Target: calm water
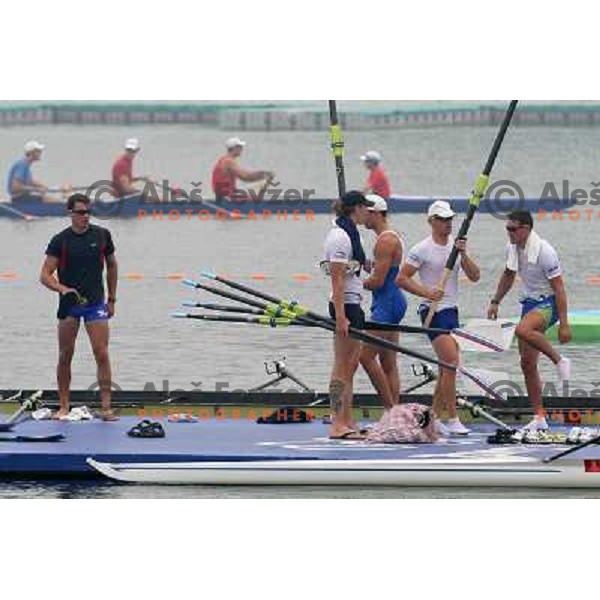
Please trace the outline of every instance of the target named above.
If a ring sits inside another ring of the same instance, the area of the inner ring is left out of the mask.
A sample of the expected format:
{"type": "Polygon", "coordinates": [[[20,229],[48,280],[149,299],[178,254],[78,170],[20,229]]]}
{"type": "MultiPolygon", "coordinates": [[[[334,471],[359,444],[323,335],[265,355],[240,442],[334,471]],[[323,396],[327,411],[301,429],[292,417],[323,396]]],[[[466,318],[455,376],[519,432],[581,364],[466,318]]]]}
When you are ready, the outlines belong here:
{"type": "MultiPolygon", "coordinates": [[[[328,284],[316,268],[330,217],[321,214],[314,222],[223,223],[219,222],[110,222],[120,264],[118,315],[112,323],[112,352],[115,380],[121,388],[136,389],[152,382],[158,390],[167,379],[171,388],[212,390],[218,385],[244,389],[266,380],[262,361],[287,356],[288,366],[311,387],[326,389],[330,358],[330,337],[324,333],[296,328],[277,330],[175,320],[167,316],[187,297],[222,302],[205,294],[195,294],[167,276],[181,271],[192,278],[199,269],[214,269],[281,296],[295,298],[317,310],[325,310],[328,284]],[[292,276],[301,272],[311,276],[300,284],[292,276]],[[265,281],[250,280],[254,273],[265,273],[265,281]],[[136,279],[124,278],[134,272],[136,279]]],[[[106,176],[125,136],[137,135],[145,146],[138,163],[139,171],[182,184],[200,178],[204,180],[227,132],[179,127],[132,128],[59,127],[3,130],[0,145],[0,170],[6,170],[26,139],[34,136],[48,145],[43,163],[36,167],[37,176],[52,184],[83,184],[106,176]]],[[[47,241],[68,222],[52,219],[29,223],[0,219],[0,273],[14,269],[18,278],[0,281],[0,387],[54,387],[55,341],[55,298],[36,281],[47,241]]],[[[357,156],[370,147],[382,151],[396,193],[466,195],[482,165],[495,132],[492,128],[463,128],[412,131],[352,132],[346,135],[348,185],[359,186],[364,176],[357,156]]],[[[523,128],[510,131],[494,177],[516,179],[529,196],[539,194],[546,180],[571,179],[571,186],[590,188],[590,182],[600,180],[596,129],[523,128]]],[[[318,196],[334,196],[335,180],[326,133],[250,133],[244,161],[247,166],[274,168],[284,187],[315,188],[318,196]]],[[[541,222],[537,229],[556,246],[562,258],[572,308],[598,308],[597,289],[586,284],[586,277],[600,273],[597,257],[600,250],[596,222],[541,222]]],[[[470,239],[471,253],[482,267],[482,281],[476,285],[463,284],[462,315],[482,317],[502,266],[505,240],[503,224],[489,216],[478,216],[470,239]]],[[[0,496],[93,495],[120,497],[179,495],[205,497],[299,495],[298,490],[185,489],[74,485],[18,485],[0,486],[0,496]]],[[[573,383],[588,388],[597,377],[598,347],[571,347],[565,352],[574,359],[573,383]]],[[[74,365],[73,388],[88,388],[96,378],[87,339],[81,336],[74,365]]],[[[516,352],[510,351],[502,356],[477,355],[477,365],[504,371],[519,380],[516,352]]],[[[427,234],[425,219],[418,215],[395,215],[392,223],[406,233],[410,244],[427,234]]],[[[420,491],[356,491],[360,496],[410,496],[420,491]]],[[[428,345],[418,337],[406,336],[402,343],[428,353],[428,345]]],[[[507,317],[517,313],[515,294],[502,305],[507,317]]],[[[554,381],[554,370],[544,361],[542,370],[549,381],[554,381]]],[[[411,383],[408,361],[401,361],[406,383],[411,383]]],[[[369,390],[365,376],[360,373],[357,389],[369,390]]],[[[314,496],[335,496],[339,491],[314,491],[314,496]]],[[[421,492],[442,497],[455,492],[421,492]]],[[[416,322],[412,301],[409,322],[416,322]]]]}

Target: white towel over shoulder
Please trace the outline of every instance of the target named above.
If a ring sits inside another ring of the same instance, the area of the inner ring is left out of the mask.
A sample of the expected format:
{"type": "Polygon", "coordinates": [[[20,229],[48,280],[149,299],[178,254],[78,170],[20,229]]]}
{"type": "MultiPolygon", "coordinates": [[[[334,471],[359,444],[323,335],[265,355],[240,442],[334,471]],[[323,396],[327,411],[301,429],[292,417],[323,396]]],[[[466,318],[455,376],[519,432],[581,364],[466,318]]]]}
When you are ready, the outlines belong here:
{"type": "MultiPolygon", "coordinates": [[[[538,261],[542,245],[542,240],[538,234],[534,231],[531,231],[526,245],[524,251],[527,258],[527,262],[530,264],[534,264],[538,261]]],[[[507,260],[507,268],[512,271],[518,271],[518,252],[516,244],[509,244],[507,260]]]]}

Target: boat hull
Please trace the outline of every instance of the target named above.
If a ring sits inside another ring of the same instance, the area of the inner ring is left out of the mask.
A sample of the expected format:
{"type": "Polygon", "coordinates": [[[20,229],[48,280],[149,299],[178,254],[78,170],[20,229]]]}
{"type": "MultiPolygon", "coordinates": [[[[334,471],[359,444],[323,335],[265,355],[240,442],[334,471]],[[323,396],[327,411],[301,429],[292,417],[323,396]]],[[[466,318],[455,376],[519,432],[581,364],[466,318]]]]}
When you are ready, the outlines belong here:
{"type": "Polygon", "coordinates": [[[88,459],[88,464],[104,476],[117,481],[131,483],[175,485],[269,485],[362,486],[453,487],[600,488],[600,473],[587,473],[582,460],[565,461],[546,464],[535,458],[507,458],[500,455],[498,459],[436,459],[359,461],[343,460],[332,461],[322,460],[297,461],[221,462],[115,464],[88,459]]]}
{"type": "MultiPolygon", "coordinates": [[[[258,219],[283,217],[292,218],[296,217],[309,218],[313,214],[325,214],[332,213],[333,199],[318,199],[290,201],[278,200],[215,201],[211,200],[200,202],[173,200],[164,202],[148,201],[137,195],[124,198],[98,201],[93,203],[94,216],[99,219],[134,218],[142,221],[163,220],[187,220],[208,219],[215,215],[224,220],[235,218],[239,215],[254,216],[258,219]]],[[[32,217],[67,217],[65,202],[43,202],[38,198],[33,197],[14,202],[0,201],[0,217],[21,218],[25,215],[32,217]]],[[[479,209],[481,213],[500,213],[505,214],[516,208],[523,208],[536,212],[543,210],[548,212],[564,210],[574,205],[572,200],[528,198],[518,202],[504,201],[500,204],[483,199],[479,209]]],[[[427,208],[435,198],[416,196],[393,196],[388,203],[390,213],[426,213],[427,208]]],[[[464,213],[468,210],[469,201],[467,197],[449,199],[453,207],[458,213],[464,213]]]]}

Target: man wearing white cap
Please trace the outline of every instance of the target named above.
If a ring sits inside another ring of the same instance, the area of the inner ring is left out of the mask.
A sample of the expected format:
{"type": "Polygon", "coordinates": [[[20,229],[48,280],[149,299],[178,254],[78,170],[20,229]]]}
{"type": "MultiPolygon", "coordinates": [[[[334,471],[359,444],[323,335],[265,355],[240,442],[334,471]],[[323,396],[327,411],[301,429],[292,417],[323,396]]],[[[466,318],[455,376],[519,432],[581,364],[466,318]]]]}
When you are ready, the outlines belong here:
{"type": "MultiPolygon", "coordinates": [[[[363,283],[363,288],[372,291],[371,321],[384,324],[398,325],[404,316],[407,308],[407,302],[403,291],[398,288],[396,281],[404,255],[404,243],[400,234],[391,227],[387,219],[387,202],[380,196],[372,194],[365,197],[374,204],[366,209],[368,214],[365,226],[376,233],[377,239],[373,251],[373,267],[370,275],[363,283]]],[[[364,343],[360,359],[362,365],[382,399],[385,409],[399,403],[400,382],[396,352],[364,343]]],[[[399,331],[372,330],[372,334],[397,344],[399,340],[399,331]]]]}
{"type": "Polygon", "coordinates": [[[41,156],[44,146],[37,141],[28,141],[25,145],[24,149],[25,155],[11,166],[7,179],[7,189],[12,201],[18,201],[33,196],[47,200],[46,194],[48,187],[33,178],[31,170],[32,164],[37,161],[41,160],[41,156]]]}
{"type": "Polygon", "coordinates": [[[378,195],[385,199],[389,199],[391,192],[390,184],[387,176],[381,164],[382,160],[381,153],[371,150],[362,155],[361,159],[369,173],[367,181],[363,191],[366,194],[370,193],[378,195]]]}
{"type": "Polygon", "coordinates": [[[135,194],[141,192],[132,184],[137,181],[148,181],[148,177],[142,176],[134,177],[133,172],[133,162],[140,149],[140,144],[138,139],[134,138],[130,138],[126,140],[124,147],[125,152],[117,159],[112,168],[112,180],[113,192],[116,197],[122,197],[135,194]]]}
{"type": "Polygon", "coordinates": [[[271,181],[275,175],[272,171],[259,170],[251,171],[242,169],[238,163],[238,159],[241,155],[246,142],[237,137],[232,137],[224,142],[228,153],[219,158],[213,168],[211,181],[214,194],[217,201],[225,199],[232,199],[237,188],[237,178],[249,183],[264,180],[271,181]]]}
{"type": "MultiPolygon", "coordinates": [[[[447,201],[437,200],[428,208],[428,221],[433,233],[409,250],[407,259],[400,272],[397,282],[398,286],[426,300],[419,307],[421,322],[425,321],[431,302],[438,302],[438,308],[431,323],[431,328],[450,330],[459,327],[459,320],[457,304],[458,296],[458,275],[460,267],[471,282],[477,282],[480,277],[479,267],[466,253],[466,239],[453,240],[452,234],[452,222],[455,214],[447,201]],[[458,249],[460,257],[444,290],[438,287],[446,265],[447,260],[454,246],[458,249]],[[412,277],[419,272],[420,283],[416,282],[412,277]]],[[[463,426],[457,415],[456,404],[456,371],[440,368],[433,397],[433,410],[437,416],[436,429],[442,435],[466,435],[470,431],[463,426]],[[440,419],[445,404],[449,418],[445,426],[440,419]]],[[[439,360],[452,364],[459,364],[459,349],[453,337],[449,334],[430,332],[428,336],[439,360]]]]}

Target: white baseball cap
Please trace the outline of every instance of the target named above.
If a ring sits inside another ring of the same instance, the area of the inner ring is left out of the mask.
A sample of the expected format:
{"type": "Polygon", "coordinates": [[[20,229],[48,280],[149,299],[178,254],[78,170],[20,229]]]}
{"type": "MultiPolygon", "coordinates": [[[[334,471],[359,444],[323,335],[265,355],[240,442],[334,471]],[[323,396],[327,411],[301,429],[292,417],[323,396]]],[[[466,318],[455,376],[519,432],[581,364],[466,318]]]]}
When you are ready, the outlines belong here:
{"type": "Polygon", "coordinates": [[[244,147],[246,144],[246,142],[242,140],[238,137],[233,137],[226,140],[225,145],[228,150],[230,150],[236,147],[244,147]]]}
{"type": "Polygon", "coordinates": [[[382,157],[380,153],[376,151],[372,150],[368,151],[367,151],[364,155],[360,157],[362,162],[369,162],[378,163],[382,161],[382,157]]]}
{"type": "Polygon", "coordinates": [[[29,153],[36,150],[42,151],[45,147],[45,146],[39,142],[34,140],[30,141],[29,141],[25,144],[24,149],[25,153],[29,153]]]}
{"type": "Polygon", "coordinates": [[[138,139],[136,138],[130,138],[126,140],[124,147],[126,150],[137,151],[140,149],[140,144],[138,139]]]}
{"type": "Polygon", "coordinates": [[[371,212],[387,212],[388,208],[386,200],[382,197],[376,194],[369,194],[365,196],[367,200],[371,201],[374,204],[371,206],[369,206],[367,210],[371,212]]]}
{"type": "Polygon", "coordinates": [[[456,214],[452,209],[448,201],[442,200],[437,200],[430,205],[428,209],[428,217],[432,217],[437,216],[445,219],[447,218],[454,217],[456,214]]]}

